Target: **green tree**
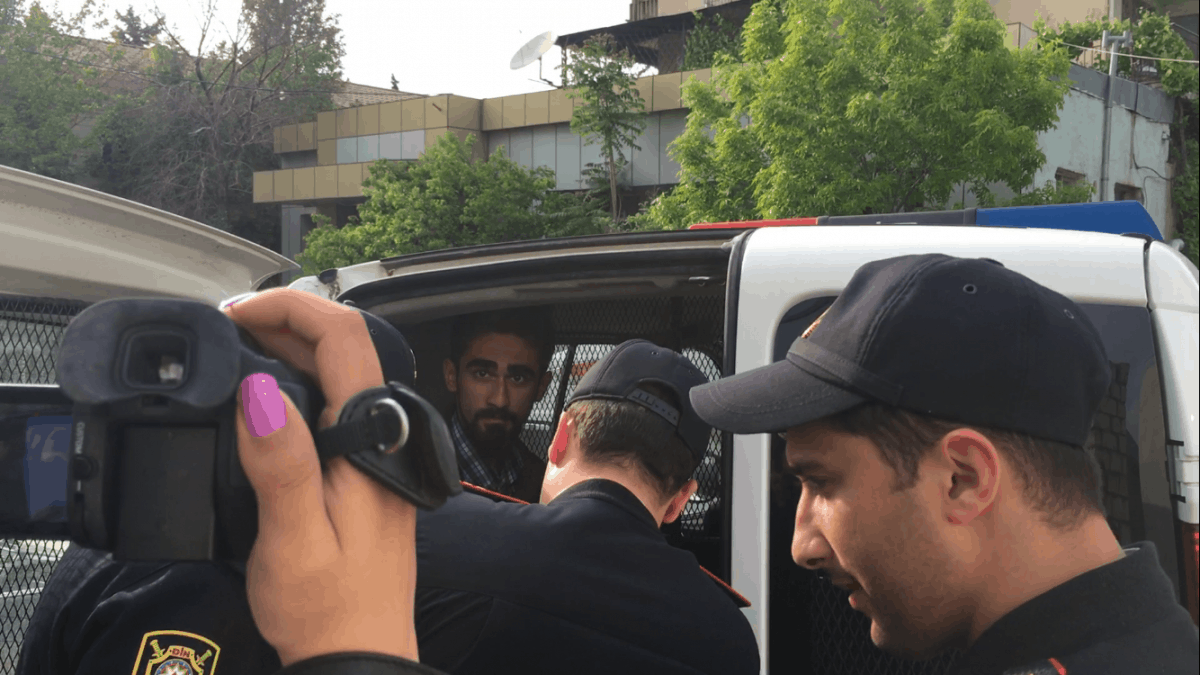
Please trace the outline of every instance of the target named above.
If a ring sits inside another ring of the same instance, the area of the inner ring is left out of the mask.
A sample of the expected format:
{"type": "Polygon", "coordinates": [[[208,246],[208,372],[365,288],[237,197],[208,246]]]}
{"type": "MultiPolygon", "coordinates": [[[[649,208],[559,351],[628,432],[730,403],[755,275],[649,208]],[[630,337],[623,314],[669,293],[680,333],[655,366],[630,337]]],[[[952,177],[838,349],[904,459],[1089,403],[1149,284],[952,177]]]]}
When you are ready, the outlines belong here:
{"type": "Polygon", "coordinates": [[[599,144],[602,160],[601,172],[609,189],[612,222],[615,229],[620,218],[619,175],[628,161],[626,149],[640,150],[635,141],[647,125],[644,103],[636,87],[637,76],[631,71],[637,64],[627,52],[617,49],[611,36],[604,34],[588,39],[581,48],[572,50],[571,57],[563,69],[563,86],[568,88],[567,96],[582,101],[582,106],[574,108],[570,129],[588,142],[599,144]]]}
{"type": "Polygon", "coordinates": [[[989,194],[987,184],[1002,183],[1017,191],[1027,186],[1045,158],[1037,145],[1037,133],[1054,126],[1067,89],[1068,57],[1059,51],[1013,50],[1006,47],[1004,29],[985,0],[760,0],[743,27],[742,63],[719,56],[712,83],[690,82],[684,86],[684,101],[690,112],[686,129],[669,150],[681,166],[681,183],[635,219],[639,227],[670,229],[696,222],[907,211],[946,204],[955,185],[967,184],[976,195],[989,194]]]}
{"type": "Polygon", "coordinates": [[[727,54],[735,57],[741,53],[741,32],[738,26],[730,24],[719,14],[714,14],[711,20],[698,12],[693,12],[694,27],[687,35],[685,42],[685,54],[682,69],[686,71],[705,69],[713,66],[718,54],[727,54]]]}
{"type": "MultiPolygon", "coordinates": [[[[1136,22],[1127,19],[1116,21],[1105,16],[1076,23],[1066,22],[1054,27],[1040,17],[1035,22],[1034,29],[1039,36],[1035,39],[1044,49],[1062,49],[1074,60],[1083,54],[1083,47],[1098,46],[1105,29],[1118,36],[1130,29],[1133,39],[1132,53],[1182,61],[1141,61],[1135,74],[1135,60],[1119,51],[1117,75],[1128,79],[1148,73],[1146,68],[1153,68],[1164,93],[1173,96],[1182,96],[1197,92],[1199,72],[1195,64],[1182,62],[1195,57],[1181,36],[1172,29],[1170,18],[1166,15],[1142,8],[1136,22]]],[[[1092,65],[1094,69],[1107,73],[1109,69],[1109,53],[1098,51],[1092,65]]]]}
{"type": "Polygon", "coordinates": [[[363,186],[368,200],[359,207],[359,217],[341,229],[331,226],[327,219],[317,218],[319,226],[306,236],[304,252],[297,257],[308,275],[321,270],[420,251],[526,239],[602,233],[606,216],[591,201],[573,194],[556,192],[553,172],[546,168],[528,170],[498,151],[485,160],[471,161],[474,135],[464,141],[455,134],[447,132],[415,162],[376,162],[363,186]]]}
{"type": "Polygon", "coordinates": [[[336,17],[326,14],[324,0],[243,0],[243,11],[235,33],[214,44],[215,4],[209,3],[197,49],[190,52],[172,30],[164,28],[162,43],[150,50],[150,64],[144,75],[151,84],[139,93],[122,98],[109,111],[98,127],[101,143],[91,161],[91,174],[101,181],[101,189],[217,227],[279,250],[278,207],[253,204],[253,172],[279,168],[274,149],[274,128],[332,108],[330,93],[340,88],[340,61],[344,52],[336,17]]]}
{"type": "Polygon", "coordinates": [[[164,19],[160,16],[153,24],[145,24],[141,18],[134,11],[130,5],[124,14],[116,11],[115,18],[119,25],[111,31],[110,35],[114,42],[129,46],[146,48],[155,43],[164,26],[164,19]]]}
{"type": "Polygon", "coordinates": [[[2,0],[0,7],[0,164],[65,180],[76,178],[79,167],[76,157],[85,145],[85,125],[102,104],[104,97],[96,85],[100,75],[90,64],[103,65],[106,57],[103,51],[87,50],[68,33],[79,31],[91,8],[90,2],[74,17],[48,12],[35,2],[26,7],[23,0],[2,0]]]}

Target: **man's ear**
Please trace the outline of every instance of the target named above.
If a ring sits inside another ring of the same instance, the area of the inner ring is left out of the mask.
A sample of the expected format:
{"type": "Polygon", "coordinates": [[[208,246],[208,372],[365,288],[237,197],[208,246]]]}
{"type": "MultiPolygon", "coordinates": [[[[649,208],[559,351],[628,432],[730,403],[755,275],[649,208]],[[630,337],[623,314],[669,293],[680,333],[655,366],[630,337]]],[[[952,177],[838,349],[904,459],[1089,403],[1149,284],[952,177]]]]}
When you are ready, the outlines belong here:
{"type": "Polygon", "coordinates": [[[548,369],[542,376],[535,401],[541,401],[545,394],[552,380],[552,373],[550,369],[548,369]]]}
{"type": "Polygon", "coordinates": [[[945,518],[952,524],[968,524],[991,508],[998,499],[1002,468],[997,449],[987,437],[973,430],[964,428],[952,431],[942,438],[938,446],[938,457],[942,466],[949,469],[949,480],[939,480],[944,504],[945,518]]]}
{"type": "Polygon", "coordinates": [[[668,524],[673,522],[680,516],[692,494],[697,490],[698,484],[696,480],[692,479],[687,482],[676,495],[671,498],[666,512],[663,518],[663,523],[668,524]]]}
{"type": "Polygon", "coordinates": [[[445,358],[443,364],[443,371],[445,386],[450,393],[457,393],[457,367],[451,359],[445,358]]]}
{"type": "Polygon", "coordinates": [[[565,413],[561,416],[553,439],[547,454],[548,460],[548,464],[561,469],[566,460],[566,451],[571,439],[573,428],[573,417],[565,413]]]}

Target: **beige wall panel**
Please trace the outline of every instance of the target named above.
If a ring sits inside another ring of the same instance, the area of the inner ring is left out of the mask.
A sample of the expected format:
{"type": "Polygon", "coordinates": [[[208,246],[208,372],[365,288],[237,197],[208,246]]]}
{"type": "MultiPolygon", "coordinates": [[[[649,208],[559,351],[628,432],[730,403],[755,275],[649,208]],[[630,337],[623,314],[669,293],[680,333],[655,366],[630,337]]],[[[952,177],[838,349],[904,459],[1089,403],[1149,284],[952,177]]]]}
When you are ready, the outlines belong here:
{"type": "Polygon", "coordinates": [[[274,172],[274,193],[275,201],[287,201],[293,199],[293,170],[283,170],[274,172]]]}
{"type": "Polygon", "coordinates": [[[299,151],[311,151],[316,149],[316,122],[310,122],[304,123],[298,125],[297,140],[297,145],[296,149],[299,151]]]}
{"type": "MultiPolygon", "coordinates": [[[[653,84],[653,111],[677,109],[681,107],[680,94],[682,79],[682,73],[671,73],[673,74],[659,75],[652,78],[653,84]]],[[[652,109],[648,106],[648,110],[652,109]]]]}
{"type": "Polygon", "coordinates": [[[525,94],[525,125],[528,126],[549,124],[549,113],[550,91],[525,94]]]}
{"type": "Polygon", "coordinates": [[[447,128],[443,128],[437,129],[428,129],[425,133],[425,149],[427,150],[437,143],[438,139],[447,132],[447,128]]]}
{"type": "Polygon", "coordinates": [[[278,152],[284,153],[297,151],[297,145],[298,125],[292,124],[280,128],[280,143],[278,152]]]}
{"type": "Polygon", "coordinates": [[[358,108],[358,127],[357,135],[372,135],[380,133],[380,122],[379,118],[380,108],[380,104],[376,104],[358,108]]]}
{"type": "Polygon", "coordinates": [[[335,198],[338,196],[338,166],[327,166],[325,167],[316,167],[314,170],[315,176],[316,198],[320,199],[335,198]]]}
{"type": "Polygon", "coordinates": [[[451,95],[448,98],[448,126],[477,130],[481,128],[481,110],[482,104],[481,100],[451,95]]]}
{"type": "Polygon", "coordinates": [[[653,77],[643,77],[636,80],[636,88],[644,103],[644,108],[647,112],[653,110],[653,77]]]}
{"type": "MultiPolygon", "coordinates": [[[[990,3],[996,16],[1004,23],[1024,23],[1031,27],[1039,14],[1053,25],[1060,25],[1065,21],[1076,23],[1093,17],[1097,18],[1108,13],[1109,0],[1056,0],[1050,3],[1043,0],[991,0],[990,3]]],[[[1117,3],[1117,13],[1121,13],[1121,3],[1117,3]]]]}
{"type": "Polygon", "coordinates": [[[568,98],[563,90],[556,89],[549,92],[548,107],[549,105],[548,118],[548,123],[555,123],[566,122],[571,119],[573,112],[573,106],[572,101],[568,98]]]}
{"type": "Polygon", "coordinates": [[[525,95],[514,95],[502,97],[503,105],[503,117],[502,128],[508,128],[524,126],[525,122],[525,95]]]}
{"type": "Polygon", "coordinates": [[[701,69],[703,70],[689,71],[682,74],[682,78],[685,83],[690,79],[695,79],[702,82],[710,82],[712,79],[712,69],[701,69]]]}
{"type": "Polygon", "coordinates": [[[410,99],[402,102],[402,131],[409,131],[422,129],[426,128],[425,119],[425,99],[410,99]]]}
{"type": "Polygon", "coordinates": [[[441,96],[428,97],[424,99],[425,105],[425,128],[438,128],[448,126],[448,96],[441,96]]]}
{"type": "Polygon", "coordinates": [[[403,101],[395,101],[380,105],[380,113],[379,134],[399,132],[403,130],[403,101]]]}
{"type": "Polygon", "coordinates": [[[282,145],[282,127],[273,127],[273,152],[280,153],[282,145]]]}
{"type": "Polygon", "coordinates": [[[362,164],[348,164],[337,166],[338,176],[338,188],[337,197],[354,197],[361,196],[362,170],[362,164]]]}
{"type": "Polygon", "coordinates": [[[330,139],[318,141],[317,154],[319,166],[328,166],[337,164],[337,139],[330,139]]]}
{"type": "Polygon", "coordinates": [[[255,172],[253,175],[253,190],[255,203],[265,203],[274,201],[273,194],[273,172],[267,171],[262,172],[255,172]]]}
{"type": "Polygon", "coordinates": [[[503,98],[492,98],[483,100],[482,111],[482,129],[486,131],[496,130],[503,127],[503,98]]]}
{"type": "Polygon", "coordinates": [[[315,179],[316,171],[316,167],[309,167],[311,168],[295,169],[293,176],[293,199],[298,201],[303,200],[311,200],[316,198],[315,179]]]}
{"type": "Polygon", "coordinates": [[[340,138],[356,136],[358,131],[357,125],[358,113],[357,108],[347,108],[336,111],[336,136],[340,138]]]}
{"type": "Polygon", "coordinates": [[[693,2],[698,2],[698,0],[658,0],[658,16],[666,16],[686,12],[692,9],[688,6],[693,2]]]}
{"type": "Polygon", "coordinates": [[[317,123],[317,141],[336,138],[336,111],[326,111],[318,114],[317,123]]]}

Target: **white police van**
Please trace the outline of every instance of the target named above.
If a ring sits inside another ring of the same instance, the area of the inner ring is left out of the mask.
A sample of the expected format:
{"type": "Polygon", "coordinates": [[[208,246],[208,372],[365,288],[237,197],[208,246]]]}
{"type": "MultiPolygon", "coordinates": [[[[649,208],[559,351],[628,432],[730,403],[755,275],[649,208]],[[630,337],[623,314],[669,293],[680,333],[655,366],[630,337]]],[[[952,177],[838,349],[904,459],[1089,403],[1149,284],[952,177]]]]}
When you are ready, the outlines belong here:
{"type": "MultiPolygon", "coordinates": [[[[543,454],[564,401],[586,368],[623,340],[640,336],[685,353],[711,377],[752,369],[782,358],[791,342],[832,302],[858,267],[874,259],[928,252],[993,259],[1079,302],[1103,336],[1113,369],[1113,384],[1095,427],[1108,520],[1121,543],[1153,540],[1181,601],[1196,619],[1198,539],[1198,332],[1200,284],[1196,267],[1161,238],[1139,203],[1096,204],[708,225],[685,231],[540,240],[420,253],[359,264],[299,279],[290,286],[356,306],[390,319],[409,337],[418,359],[418,389],[438,406],[452,405],[439,376],[453,317],[475,311],[536,306],[552,311],[556,334],[555,381],[535,409],[525,437],[531,448],[543,454]]],[[[175,296],[217,302],[295,266],[275,254],[216,230],[80,188],[7,170],[0,189],[0,319],[0,333],[36,335],[20,302],[27,296],[88,302],[121,295],[175,296]],[[27,199],[23,190],[35,190],[44,197],[27,199]]],[[[943,673],[954,656],[915,665],[892,659],[871,645],[865,619],[848,608],[845,594],[792,563],[789,548],[797,493],[782,477],[782,443],[768,435],[734,436],[714,432],[709,458],[696,473],[703,490],[666,535],[752,602],[745,611],[762,647],[764,673],[943,673]]],[[[53,366],[44,362],[24,382],[52,383],[53,366]]],[[[38,321],[62,324],[82,305],[66,303],[71,311],[39,315],[38,321]]],[[[15,585],[40,583],[4,579],[0,594],[18,591],[15,585]]],[[[5,604],[0,622],[13,621],[5,604]]],[[[19,598],[30,611],[34,595],[19,598]]]]}

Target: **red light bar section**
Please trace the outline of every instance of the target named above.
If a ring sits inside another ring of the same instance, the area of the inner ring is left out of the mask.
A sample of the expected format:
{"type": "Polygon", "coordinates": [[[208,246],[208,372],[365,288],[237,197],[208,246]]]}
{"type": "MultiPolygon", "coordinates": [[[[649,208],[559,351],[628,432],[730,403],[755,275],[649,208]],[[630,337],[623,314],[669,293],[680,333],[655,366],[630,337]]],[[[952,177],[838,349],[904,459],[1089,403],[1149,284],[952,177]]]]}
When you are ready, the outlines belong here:
{"type": "Polygon", "coordinates": [[[817,225],[817,218],[813,217],[799,218],[751,221],[739,221],[715,223],[699,223],[689,226],[688,230],[711,229],[743,229],[767,227],[817,225]]]}

